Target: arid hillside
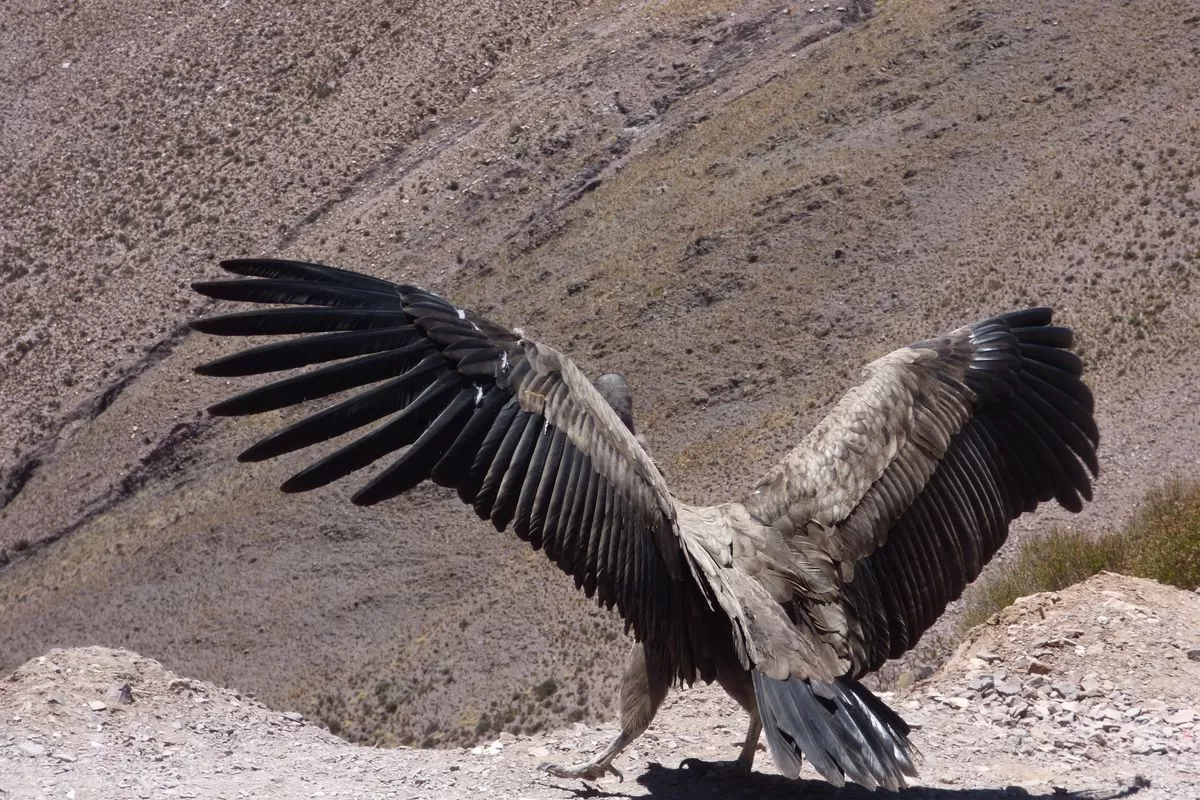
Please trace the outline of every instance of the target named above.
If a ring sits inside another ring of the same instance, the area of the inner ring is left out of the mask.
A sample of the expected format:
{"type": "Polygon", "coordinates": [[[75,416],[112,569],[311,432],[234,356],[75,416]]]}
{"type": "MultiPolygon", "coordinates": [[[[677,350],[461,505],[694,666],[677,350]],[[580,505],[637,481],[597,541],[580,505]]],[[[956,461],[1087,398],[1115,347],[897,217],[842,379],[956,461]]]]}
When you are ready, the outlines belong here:
{"type": "MultiPolygon", "coordinates": [[[[798,783],[779,776],[765,748],[757,754],[754,774],[747,778],[724,777],[681,765],[682,759],[728,760],[740,746],[747,718],[716,686],[671,694],[652,729],[618,760],[626,780],[607,777],[597,786],[552,778],[537,770],[539,762],[568,760],[606,745],[613,727],[582,725],[530,736],[503,733],[473,748],[442,750],[364,748],[340,741],[292,710],[271,710],[244,693],[168,672],[157,662],[127,651],[92,647],[50,652],[25,664],[0,683],[0,796],[14,800],[39,797],[123,798],[138,795],[213,798],[245,793],[261,798],[334,797],[464,798],[485,795],[508,798],[621,797],[857,800],[885,796],[852,787],[837,790],[806,767],[798,783]]],[[[1200,596],[1154,583],[1107,573],[1061,592],[1026,597],[973,632],[955,659],[929,680],[885,698],[918,727],[912,736],[923,754],[918,781],[904,796],[913,800],[1087,799],[1128,797],[1151,800],[1197,797],[1200,708],[1193,690],[1200,675],[1200,596]]]]}
{"type": "MultiPolygon", "coordinates": [[[[809,428],[869,360],[901,344],[1015,305],[1050,304],[1080,334],[1103,436],[1097,499],[1074,524],[1098,528],[1124,518],[1146,487],[1176,473],[1195,474],[1200,450],[1200,314],[1200,126],[1194,100],[1200,17],[1189,1],[1115,6],[973,0],[801,6],[775,2],[535,3],[337,4],[154,4],[133,0],[83,7],[16,1],[0,21],[0,219],[0,566],[0,671],[61,646],[127,647],[175,671],[252,692],[273,708],[294,708],[358,741],[433,746],[607,717],[625,644],[618,621],[594,609],[539,555],[493,530],[432,486],[367,511],[346,502],[359,481],[286,498],[274,488],[301,463],[236,464],[232,457],[281,418],[213,422],[202,408],[235,390],[234,382],[193,378],[189,367],[227,351],[224,344],[185,333],[184,322],[204,309],[187,282],[216,276],[215,260],[243,253],[300,256],[427,286],[570,352],[588,372],[622,369],[635,387],[639,425],[677,493],[694,502],[737,496],[809,428]]],[[[1051,511],[1018,526],[1018,533],[1066,517],[1051,511]]]]}

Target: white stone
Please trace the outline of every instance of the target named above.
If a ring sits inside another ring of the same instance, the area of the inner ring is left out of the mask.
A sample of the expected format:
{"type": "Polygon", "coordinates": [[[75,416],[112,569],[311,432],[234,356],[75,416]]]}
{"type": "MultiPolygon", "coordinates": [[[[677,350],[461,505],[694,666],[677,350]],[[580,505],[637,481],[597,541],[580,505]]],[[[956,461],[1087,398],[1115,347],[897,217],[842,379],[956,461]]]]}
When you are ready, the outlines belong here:
{"type": "Polygon", "coordinates": [[[1195,718],[1195,713],[1190,709],[1182,709],[1166,717],[1165,720],[1168,724],[1177,725],[1187,724],[1193,722],[1195,718]]]}
{"type": "Polygon", "coordinates": [[[46,754],[46,748],[43,746],[31,741],[23,741],[17,747],[26,755],[30,757],[39,757],[46,754]]]}

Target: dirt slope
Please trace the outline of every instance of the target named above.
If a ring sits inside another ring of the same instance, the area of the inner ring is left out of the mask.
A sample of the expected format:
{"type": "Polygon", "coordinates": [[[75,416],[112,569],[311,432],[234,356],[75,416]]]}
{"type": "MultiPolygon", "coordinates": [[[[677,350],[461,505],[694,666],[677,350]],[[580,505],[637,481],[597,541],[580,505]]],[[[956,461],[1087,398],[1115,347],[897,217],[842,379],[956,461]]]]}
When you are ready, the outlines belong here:
{"type": "MultiPolygon", "coordinates": [[[[619,762],[628,780],[605,779],[597,789],[540,775],[536,763],[602,747],[612,730],[582,726],[537,736],[505,735],[469,750],[373,749],[347,744],[290,712],[272,711],[240,692],[177,676],[152,660],[127,651],[94,647],[53,651],[22,666],[0,682],[0,798],[137,796],[222,797],[240,793],[260,797],[496,797],[563,798],[582,796],[689,798],[864,798],[877,795],[852,788],[838,791],[806,769],[799,785],[778,776],[764,750],[750,779],[712,778],[678,765],[683,758],[729,759],[737,752],[746,719],[732,702],[710,687],[673,694],[654,726],[619,762]]],[[[1130,796],[1143,799],[1195,797],[1200,790],[1197,762],[1200,709],[1193,690],[1200,673],[1200,596],[1135,579],[1106,574],[1059,593],[1026,598],[977,631],[970,645],[950,666],[913,691],[888,698],[918,727],[913,738],[925,755],[917,787],[903,796],[924,800],[1130,796]],[[1039,668],[1031,673],[1029,655],[1037,652],[1039,668]],[[1160,666],[1148,673],[1147,657],[1160,666]]]]}
{"type": "Polygon", "coordinates": [[[1104,436],[1098,498],[1079,524],[1102,525],[1123,518],[1147,484],[1196,467],[1200,441],[1197,302],[1197,127],[1192,80],[1200,20],[1188,2],[1093,8],[1073,3],[908,2],[824,8],[772,3],[508,4],[499,16],[484,4],[159,7],[130,1],[102,12],[18,2],[0,25],[5,95],[0,343],[5,477],[0,499],[0,666],[13,667],[51,647],[100,643],[131,648],[182,672],[253,691],[274,707],[294,707],[367,741],[439,744],[607,715],[624,643],[617,622],[587,605],[554,570],[432,488],[365,512],[345,502],[357,482],[297,498],[273,489],[303,462],[240,466],[231,457],[280,418],[214,425],[199,410],[236,387],[191,379],[188,367],[223,350],[177,329],[199,306],[184,287],[222,255],[265,253],[311,257],[430,286],[572,352],[587,370],[624,369],[637,390],[640,424],[681,497],[702,501],[739,494],[819,417],[864,362],[899,344],[1016,304],[1052,304],[1081,334],[1104,436]]]}

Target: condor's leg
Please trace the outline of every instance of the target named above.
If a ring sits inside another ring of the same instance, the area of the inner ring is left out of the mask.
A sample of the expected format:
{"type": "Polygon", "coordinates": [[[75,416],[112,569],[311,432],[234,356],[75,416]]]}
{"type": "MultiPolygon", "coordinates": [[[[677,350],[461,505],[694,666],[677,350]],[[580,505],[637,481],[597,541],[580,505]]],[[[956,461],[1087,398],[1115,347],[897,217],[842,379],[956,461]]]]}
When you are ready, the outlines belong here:
{"type": "Polygon", "coordinates": [[[750,673],[739,665],[728,671],[723,671],[718,677],[718,681],[725,690],[748,714],[750,718],[747,734],[740,753],[735,764],[735,771],[748,775],[752,768],[762,728],[757,702],[750,673]]]}
{"type": "Polygon", "coordinates": [[[750,718],[748,730],[738,757],[735,762],[707,762],[696,759],[686,759],[683,764],[692,769],[699,769],[714,774],[726,774],[745,775],[751,772],[762,730],[762,726],[752,682],[749,672],[737,665],[732,665],[727,669],[722,669],[718,674],[717,681],[728,694],[748,713],[750,718]]]}
{"type": "Polygon", "coordinates": [[[615,757],[647,729],[666,695],[671,681],[671,669],[658,658],[648,657],[641,643],[634,643],[622,681],[620,697],[620,733],[607,749],[589,762],[567,766],[544,763],[541,767],[556,777],[569,778],[596,779],[607,773],[612,773],[623,780],[623,775],[611,764],[615,757]]]}

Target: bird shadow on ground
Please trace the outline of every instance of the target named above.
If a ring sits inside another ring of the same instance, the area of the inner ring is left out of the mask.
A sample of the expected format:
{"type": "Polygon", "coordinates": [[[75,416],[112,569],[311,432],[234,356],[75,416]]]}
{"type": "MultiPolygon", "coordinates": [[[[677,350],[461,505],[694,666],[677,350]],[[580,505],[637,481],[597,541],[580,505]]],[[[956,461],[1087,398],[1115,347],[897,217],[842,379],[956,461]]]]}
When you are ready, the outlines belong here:
{"type": "MultiPolygon", "coordinates": [[[[960,788],[912,787],[898,793],[873,792],[854,785],[838,787],[821,780],[792,780],[780,776],[754,773],[749,776],[714,775],[701,770],[685,768],[669,768],[653,762],[636,780],[649,791],[651,797],[667,800],[702,800],[707,797],[728,800],[878,800],[894,796],[900,800],[1056,800],[1117,800],[1135,796],[1150,785],[1148,780],[1140,777],[1132,785],[1076,792],[1056,788],[1041,792],[1033,792],[1014,786],[999,788],[960,788]]],[[[608,789],[586,784],[574,790],[578,798],[619,798],[628,796],[615,787],[608,789]]]]}

